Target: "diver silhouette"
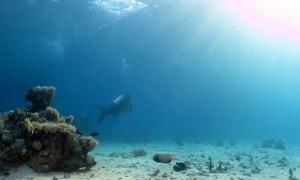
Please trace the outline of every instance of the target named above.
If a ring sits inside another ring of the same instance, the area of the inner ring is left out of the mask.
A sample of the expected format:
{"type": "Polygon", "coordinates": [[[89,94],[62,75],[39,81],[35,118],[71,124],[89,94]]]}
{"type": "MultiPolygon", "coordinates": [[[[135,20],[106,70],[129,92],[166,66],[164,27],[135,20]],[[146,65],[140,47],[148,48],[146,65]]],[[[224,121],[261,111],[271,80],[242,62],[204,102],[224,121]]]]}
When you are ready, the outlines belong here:
{"type": "Polygon", "coordinates": [[[113,100],[110,107],[106,106],[100,106],[95,109],[98,110],[102,110],[102,112],[99,118],[98,117],[98,122],[102,122],[105,118],[108,115],[112,114],[115,116],[120,115],[121,112],[126,113],[127,111],[131,111],[133,107],[132,106],[131,99],[131,95],[126,93],[123,93],[118,96],[118,97],[113,100]]]}

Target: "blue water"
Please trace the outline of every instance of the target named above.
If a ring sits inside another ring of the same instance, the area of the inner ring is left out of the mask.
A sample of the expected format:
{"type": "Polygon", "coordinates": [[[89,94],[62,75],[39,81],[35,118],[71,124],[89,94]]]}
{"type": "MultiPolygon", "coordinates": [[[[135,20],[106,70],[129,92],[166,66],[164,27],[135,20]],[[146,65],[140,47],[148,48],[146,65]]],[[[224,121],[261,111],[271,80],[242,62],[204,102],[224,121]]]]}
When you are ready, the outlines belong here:
{"type": "MultiPolygon", "coordinates": [[[[28,1],[10,0],[1,0],[0,5],[0,58],[1,62],[0,71],[1,82],[0,95],[0,112],[26,106],[24,95],[28,88],[38,86],[56,86],[56,94],[51,106],[59,110],[60,114],[66,116],[72,114],[76,120],[90,119],[84,123],[89,125],[88,133],[96,131],[101,133],[97,138],[104,141],[112,137],[119,140],[130,140],[149,139],[153,141],[172,140],[177,136],[184,141],[207,140],[217,141],[262,140],[273,138],[282,139],[286,142],[298,142],[300,121],[300,88],[299,53],[296,45],[283,39],[277,39],[253,29],[239,18],[216,9],[218,1],[192,3],[187,1],[171,0],[152,1],[148,0],[141,0],[146,6],[135,10],[116,13],[105,7],[96,5],[88,1],[61,0],[57,1],[33,0],[28,1]],[[117,116],[109,116],[101,123],[96,122],[101,112],[93,109],[101,105],[109,105],[114,98],[124,92],[132,94],[133,111],[117,116]]],[[[115,6],[121,5],[115,2],[115,6]]]]}

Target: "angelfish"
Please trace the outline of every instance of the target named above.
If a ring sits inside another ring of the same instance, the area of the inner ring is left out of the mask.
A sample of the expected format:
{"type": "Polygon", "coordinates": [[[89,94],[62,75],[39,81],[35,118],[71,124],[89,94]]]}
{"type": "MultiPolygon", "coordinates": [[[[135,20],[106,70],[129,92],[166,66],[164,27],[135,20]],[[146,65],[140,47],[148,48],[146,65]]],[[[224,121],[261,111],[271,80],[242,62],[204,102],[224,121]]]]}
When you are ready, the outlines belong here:
{"type": "Polygon", "coordinates": [[[172,154],[166,153],[158,153],[153,156],[152,157],[153,160],[158,163],[170,163],[170,162],[175,160],[174,156],[172,154]]]}

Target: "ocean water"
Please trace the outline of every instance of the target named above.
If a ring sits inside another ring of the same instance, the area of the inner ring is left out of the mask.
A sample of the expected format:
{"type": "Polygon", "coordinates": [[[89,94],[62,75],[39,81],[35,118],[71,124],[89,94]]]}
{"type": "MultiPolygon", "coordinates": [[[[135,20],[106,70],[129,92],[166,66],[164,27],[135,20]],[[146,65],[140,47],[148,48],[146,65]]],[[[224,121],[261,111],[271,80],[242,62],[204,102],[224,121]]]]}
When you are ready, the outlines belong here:
{"type": "Polygon", "coordinates": [[[299,21],[286,13],[276,14],[268,10],[284,6],[274,7],[267,9],[254,3],[239,3],[229,0],[162,0],[158,1],[150,0],[56,0],[1,0],[0,5],[0,77],[1,82],[0,95],[0,112],[26,106],[24,94],[28,88],[38,86],[56,86],[56,94],[51,106],[59,110],[60,114],[65,116],[72,114],[75,118],[76,127],[87,135],[95,131],[101,133],[96,138],[101,142],[157,142],[166,141],[173,142],[176,137],[186,142],[205,141],[261,141],[272,138],[281,139],[287,144],[299,143],[300,95],[300,80],[299,21]],[[108,105],[121,93],[130,93],[132,97],[133,110],[119,116],[107,116],[102,123],[96,122],[101,112],[93,109],[101,105],[108,105]]]}

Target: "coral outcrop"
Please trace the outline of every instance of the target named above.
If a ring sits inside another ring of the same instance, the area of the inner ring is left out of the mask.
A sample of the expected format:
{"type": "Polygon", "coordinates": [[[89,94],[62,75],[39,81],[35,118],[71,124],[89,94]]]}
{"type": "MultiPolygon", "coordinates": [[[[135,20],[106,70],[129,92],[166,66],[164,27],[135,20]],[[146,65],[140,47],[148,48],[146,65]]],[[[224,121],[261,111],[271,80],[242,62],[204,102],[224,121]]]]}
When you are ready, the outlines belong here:
{"type": "Polygon", "coordinates": [[[134,149],[132,153],[134,157],[146,156],[147,154],[145,150],[143,149],[135,149],[135,151],[134,149]]]}
{"type": "Polygon", "coordinates": [[[84,136],[80,138],[79,139],[79,143],[81,146],[89,151],[93,150],[95,147],[99,145],[99,142],[96,140],[91,136],[84,137],[84,136]]]}
{"type": "Polygon", "coordinates": [[[56,109],[50,107],[53,96],[54,98],[55,87],[39,87],[29,89],[26,94],[26,99],[32,102],[32,108],[22,108],[7,112],[0,120],[0,127],[2,122],[2,129],[0,128],[0,172],[7,172],[9,167],[21,165],[25,163],[35,171],[41,173],[52,171],[65,171],[69,172],[83,168],[89,169],[96,164],[96,162],[93,157],[87,154],[100,143],[91,136],[85,137],[80,137],[76,132],[76,128],[70,124],[74,119],[72,115],[63,118],[56,109]]]}
{"type": "Polygon", "coordinates": [[[275,140],[277,139],[270,139],[263,141],[261,147],[264,148],[273,148],[281,150],[285,150],[286,148],[283,141],[281,139],[275,140]]]}
{"type": "Polygon", "coordinates": [[[38,86],[34,88],[29,88],[26,94],[25,95],[25,100],[28,101],[32,102],[32,106],[30,110],[33,112],[41,111],[44,110],[51,105],[52,99],[55,95],[56,88],[52,87],[54,86],[47,87],[49,86],[41,86],[43,87],[38,86]]]}

